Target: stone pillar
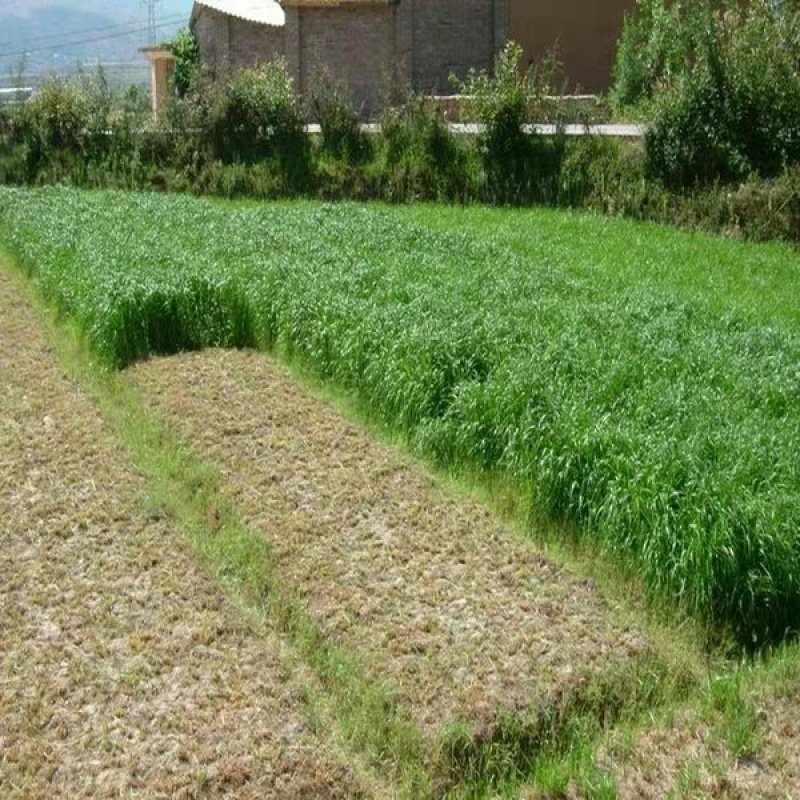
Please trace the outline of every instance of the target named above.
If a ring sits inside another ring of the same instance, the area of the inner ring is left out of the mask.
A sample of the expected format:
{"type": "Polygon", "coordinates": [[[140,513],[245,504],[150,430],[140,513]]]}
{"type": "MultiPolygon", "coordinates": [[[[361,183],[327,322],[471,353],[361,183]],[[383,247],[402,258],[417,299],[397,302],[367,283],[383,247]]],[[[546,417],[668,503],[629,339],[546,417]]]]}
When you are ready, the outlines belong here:
{"type": "Polygon", "coordinates": [[[284,37],[285,59],[288,72],[294,83],[294,90],[297,95],[301,95],[304,89],[302,84],[301,43],[302,8],[284,6],[285,18],[284,37]]]}
{"type": "Polygon", "coordinates": [[[175,57],[169,50],[159,47],[151,47],[140,50],[150,62],[151,78],[151,105],[154,115],[158,116],[162,111],[169,92],[169,78],[175,66],[175,57]]]}

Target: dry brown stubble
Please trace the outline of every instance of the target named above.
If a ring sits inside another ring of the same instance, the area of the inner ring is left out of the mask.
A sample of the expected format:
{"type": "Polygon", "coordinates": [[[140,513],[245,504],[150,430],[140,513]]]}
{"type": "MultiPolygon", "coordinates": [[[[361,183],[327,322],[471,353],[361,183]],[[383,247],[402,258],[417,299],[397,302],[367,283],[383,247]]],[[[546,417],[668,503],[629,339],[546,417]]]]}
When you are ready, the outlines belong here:
{"type": "Polygon", "coordinates": [[[164,520],[146,514],[137,500],[144,489],[91,400],[63,374],[44,340],[31,310],[16,296],[12,284],[0,272],[0,798],[153,797],[307,798],[352,797],[359,792],[351,774],[323,734],[313,731],[294,683],[280,636],[268,631],[256,636],[196,562],[187,542],[164,520]]]}
{"type": "Polygon", "coordinates": [[[478,737],[488,734],[502,711],[533,720],[543,710],[563,702],[588,679],[640,656],[648,647],[641,633],[622,625],[594,587],[557,566],[491,516],[479,503],[444,489],[427,471],[391,448],[379,444],[324,402],[311,396],[267,355],[249,352],[210,351],[153,360],[132,369],[132,377],[152,406],[201,457],[220,471],[223,486],[247,525],[263,534],[270,543],[277,576],[306,600],[311,616],[335,641],[364,659],[371,677],[392,682],[402,707],[432,741],[452,720],[466,721],[478,737]]]}
{"type": "Polygon", "coordinates": [[[639,735],[631,751],[621,758],[617,766],[619,775],[618,794],[620,800],[657,800],[664,797],[689,798],[712,798],[718,800],[789,800],[800,797],[800,718],[797,711],[800,692],[800,688],[779,697],[769,690],[761,697],[754,697],[759,709],[758,726],[763,737],[763,748],[759,755],[736,759],[727,746],[697,714],[688,712],[678,715],[671,724],[646,730],[639,735]]]}

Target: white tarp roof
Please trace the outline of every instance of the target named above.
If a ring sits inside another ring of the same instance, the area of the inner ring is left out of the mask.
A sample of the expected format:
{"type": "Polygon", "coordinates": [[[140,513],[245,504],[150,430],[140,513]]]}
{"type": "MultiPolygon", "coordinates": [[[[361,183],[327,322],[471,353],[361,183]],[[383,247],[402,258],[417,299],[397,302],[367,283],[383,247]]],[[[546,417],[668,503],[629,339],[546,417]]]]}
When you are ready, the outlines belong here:
{"type": "Polygon", "coordinates": [[[285,13],[280,4],[275,0],[195,0],[195,7],[192,16],[196,16],[199,6],[208,7],[224,14],[232,16],[257,23],[274,26],[285,26],[285,13]]]}

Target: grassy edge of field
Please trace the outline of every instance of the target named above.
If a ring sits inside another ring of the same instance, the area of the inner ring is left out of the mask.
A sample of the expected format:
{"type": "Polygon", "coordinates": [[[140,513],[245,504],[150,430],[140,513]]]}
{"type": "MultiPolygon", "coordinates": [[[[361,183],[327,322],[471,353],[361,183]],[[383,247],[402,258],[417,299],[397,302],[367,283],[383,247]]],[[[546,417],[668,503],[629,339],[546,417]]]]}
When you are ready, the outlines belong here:
{"type": "MultiPolygon", "coordinates": [[[[131,383],[124,376],[103,370],[93,359],[78,325],[56,317],[39,291],[7,251],[0,249],[0,263],[35,311],[61,363],[95,401],[128,450],[136,467],[147,477],[152,505],[175,520],[217,581],[257,628],[269,618],[280,623],[299,663],[309,667],[315,679],[302,688],[310,711],[325,724],[337,719],[343,744],[358,770],[384,791],[387,777],[402,796],[417,797],[451,790],[458,796],[481,796],[497,790],[513,795],[525,783],[545,792],[559,794],[576,785],[586,796],[614,796],[613,770],[597,762],[597,753],[612,729],[622,740],[687,706],[704,709],[715,685],[726,699],[715,728],[724,741],[748,740],[748,752],[755,751],[757,715],[740,689],[739,673],[719,652],[704,652],[693,623],[644,602],[625,602],[631,587],[608,562],[580,545],[568,545],[550,529],[541,539],[550,556],[573,571],[596,579],[614,605],[642,621],[655,642],[653,658],[595,681],[530,726],[510,720],[500,726],[492,741],[477,743],[457,725],[442,738],[435,759],[439,764],[432,777],[417,730],[396,711],[389,688],[367,681],[361,665],[328,641],[305,613],[300,602],[281,588],[269,565],[269,553],[263,539],[246,528],[220,493],[214,472],[148,414],[131,383]]],[[[521,504],[512,487],[492,484],[492,477],[435,470],[457,491],[470,492],[517,527],[522,535],[531,535],[530,521],[520,516],[521,504]]],[[[409,450],[407,444],[370,418],[350,398],[317,380],[297,362],[288,360],[294,374],[316,394],[390,444],[409,450]]]]}

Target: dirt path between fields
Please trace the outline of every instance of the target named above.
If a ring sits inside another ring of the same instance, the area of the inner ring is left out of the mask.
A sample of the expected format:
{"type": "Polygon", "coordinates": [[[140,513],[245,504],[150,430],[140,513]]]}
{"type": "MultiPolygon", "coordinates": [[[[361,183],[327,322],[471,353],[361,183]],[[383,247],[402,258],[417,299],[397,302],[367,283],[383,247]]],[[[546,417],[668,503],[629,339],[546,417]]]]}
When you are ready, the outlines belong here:
{"type": "Polygon", "coordinates": [[[162,519],[146,514],[140,501],[144,482],[133,472],[91,400],[66,378],[43,340],[35,317],[0,272],[0,797],[147,797],[313,798],[352,797],[360,791],[351,773],[322,734],[313,730],[289,672],[281,639],[270,632],[255,636],[200,568],[181,535],[162,519]]]}
{"type": "Polygon", "coordinates": [[[527,721],[565,701],[588,679],[629,663],[649,647],[642,634],[621,624],[594,587],[561,569],[501,524],[478,503],[448,491],[411,460],[378,443],[328,405],[303,390],[273,359],[258,353],[209,351],[153,360],[135,367],[130,374],[154,408],[201,457],[220,471],[223,485],[246,524],[267,537],[280,580],[303,596],[312,617],[338,643],[363,658],[371,676],[396,686],[399,704],[431,740],[454,720],[466,721],[478,738],[491,732],[502,711],[527,721]]]}

